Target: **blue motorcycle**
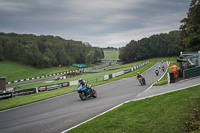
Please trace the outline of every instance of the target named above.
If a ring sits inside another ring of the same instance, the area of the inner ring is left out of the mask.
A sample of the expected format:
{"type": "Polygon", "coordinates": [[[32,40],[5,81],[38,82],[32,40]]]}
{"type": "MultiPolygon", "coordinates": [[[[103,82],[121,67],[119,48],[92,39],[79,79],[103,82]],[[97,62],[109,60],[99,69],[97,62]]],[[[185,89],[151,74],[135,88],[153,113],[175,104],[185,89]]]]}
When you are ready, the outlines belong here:
{"type": "Polygon", "coordinates": [[[92,97],[95,98],[97,97],[97,94],[95,90],[91,88],[92,86],[93,85],[89,85],[89,87],[84,86],[80,85],[77,90],[77,91],[79,94],[80,99],[84,101],[85,100],[88,98],[92,97]]]}

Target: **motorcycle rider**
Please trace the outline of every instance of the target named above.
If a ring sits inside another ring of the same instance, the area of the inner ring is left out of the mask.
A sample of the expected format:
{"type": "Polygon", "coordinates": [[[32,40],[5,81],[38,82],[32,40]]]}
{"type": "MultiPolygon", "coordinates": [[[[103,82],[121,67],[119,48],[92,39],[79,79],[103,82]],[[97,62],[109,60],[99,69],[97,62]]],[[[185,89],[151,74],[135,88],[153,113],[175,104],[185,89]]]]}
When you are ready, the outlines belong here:
{"type": "Polygon", "coordinates": [[[162,67],[163,73],[165,71],[165,67],[163,65],[162,67]]]}
{"type": "Polygon", "coordinates": [[[87,87],[87,85],[85,81],[81,78],[79,80],[79,86],[82,85],[83,87],[87,87]]]}
{"type": "Polygon", "coordinates": [[[155,70],[156,75],[158,76],[159,72],[158,70],[155,70]]]}
{"type": "MultiPolygon", "coordinates": [[[[89,89],[89,92],[91,92],[91,88],[87,87],[87,83],[81,78],[79,80],[79,87],[81,84],[84,88],[85,86],[88,91],[89,89]]],[[[89,95],[88,94],[88,96],[89,96],[89,95]]]]}
{"type": "Polygon", "coordinates": [[[139,73],[141,72],[137,72],[136,78],[139,79],[141,76],[143,80],[145,85],[146,85],[145,79],[142,75],[142,74],[139,73]]]}

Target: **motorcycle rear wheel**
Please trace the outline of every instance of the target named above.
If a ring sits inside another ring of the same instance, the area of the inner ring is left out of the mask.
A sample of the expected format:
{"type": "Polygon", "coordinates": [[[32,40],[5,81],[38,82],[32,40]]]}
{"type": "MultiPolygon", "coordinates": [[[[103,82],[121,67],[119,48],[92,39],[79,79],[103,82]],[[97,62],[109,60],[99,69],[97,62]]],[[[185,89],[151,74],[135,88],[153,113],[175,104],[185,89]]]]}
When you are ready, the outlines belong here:
{"type": "Polygon", "coordinates": [[[144,85],[142,79],[139,79],[139,81],[142,87],[144,85]]]}
{"type": "Polygon", "coordinates": [[[97,97],[97,93],[93,88],[92,90],[93,96],[91,97],[96,98],[97,97]]]}

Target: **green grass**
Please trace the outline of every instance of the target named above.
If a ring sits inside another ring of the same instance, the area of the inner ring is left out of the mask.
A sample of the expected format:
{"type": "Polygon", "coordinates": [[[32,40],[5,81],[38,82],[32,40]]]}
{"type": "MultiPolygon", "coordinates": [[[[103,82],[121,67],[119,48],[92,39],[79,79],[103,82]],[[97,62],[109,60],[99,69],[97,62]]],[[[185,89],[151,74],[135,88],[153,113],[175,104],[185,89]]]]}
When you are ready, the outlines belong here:
{"type": "MultiPolygon", "coordinates": [[[[192,121],[191,117],[193,113],[193,109],[200,108],[200,86],[196,86],[198,87],[194,87],[179,91],[150,98],[143,100],[127,103],[122,106],[115,109],[82,125],[76,128],[69,131],[69,133],[75,133],[79,132],[86,133],[92,133],[96,132],[101,133],[164,133],[162,132],[169,133],[181,133],[186,130],[186,122],[192,121]]],[[[200,122],[198,120],[194,126],[198,127],[200,126],[200,122]]],[[[196,132],[200,132],[199,128],[196,132]]]]}
{"type": "Polygon", "coordinates": [[[104,50],[104,59],[107,60],[119,60],[119,51],[117,50],[104,50]]]}
{"type": "Polygon", "coordinates": [[[21,64],[8,61],[0,61],[0,76],[5,76],[6,78],[6,82],[10,82],[12,81],[24,79],[29,78],[35,77],[49,75],[47,74],[52,74],[60,72],[68,71],[73,70],[79,70],[75,67],[71,67],[73,66],[68,67],[64,67],[58,68],[60,67],[45,68],[41,69],[37,69],[33,67],[27,66],[21,64]]]}

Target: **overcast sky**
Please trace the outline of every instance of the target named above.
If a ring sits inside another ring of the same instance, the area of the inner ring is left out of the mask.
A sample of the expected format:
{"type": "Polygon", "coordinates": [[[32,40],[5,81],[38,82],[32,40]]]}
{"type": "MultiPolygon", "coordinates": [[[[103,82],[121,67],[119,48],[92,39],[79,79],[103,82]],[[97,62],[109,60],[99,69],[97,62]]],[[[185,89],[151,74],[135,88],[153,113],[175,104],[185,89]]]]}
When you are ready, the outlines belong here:
{"type": "Polygon", "coordinates": [[[110,46],[119,48],[126,45],[132,40],[139,40],[145,37],[149,37],[154,34],[167,33],[173,30],[178,30],[181,24],[180,21],[187,16],[187,14],[191,0],[0,0],[0,32],[10,33],[11,32],[22,34],[48,35],[59,36],[65,39],[70,40],[70,39],[89,43],[93,46],[105,47],[110,46]]]}

